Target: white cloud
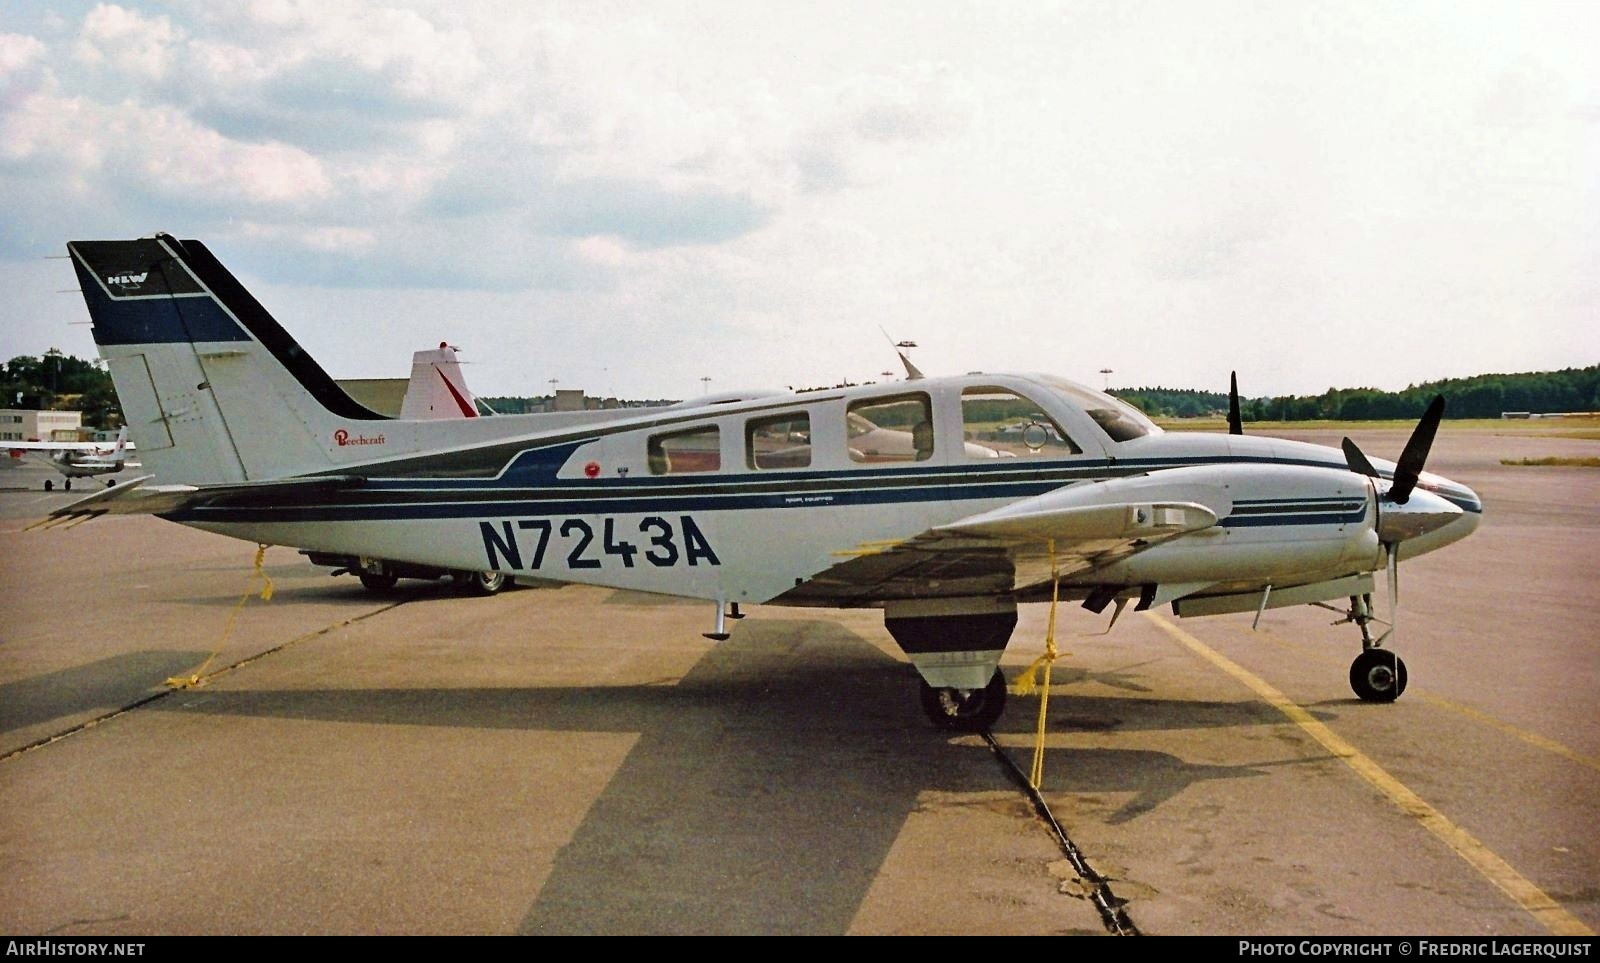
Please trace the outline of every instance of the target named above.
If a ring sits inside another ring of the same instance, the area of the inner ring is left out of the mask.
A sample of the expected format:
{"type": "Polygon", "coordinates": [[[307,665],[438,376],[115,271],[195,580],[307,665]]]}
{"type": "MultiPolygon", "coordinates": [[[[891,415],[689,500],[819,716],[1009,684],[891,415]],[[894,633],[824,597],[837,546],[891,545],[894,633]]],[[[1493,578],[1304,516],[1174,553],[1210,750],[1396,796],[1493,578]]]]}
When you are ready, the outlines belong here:
{"type": "MultiPolygon", "coordinates": [[[[22,34],[0,33],[0,126],[4,125],[6,116],[13,110],[25,110],[32,98],[52,88],[55,84],[54,77],[49,65],[47,45],[35,37],[22,34]]],[[[0,157],[7,151],[6,145],[0,143],[0,157]]]]}
{"type": "Polygon", "coordinates": [[[164,16],[149,18],[117,5],[101,4],[92,9],[85,18],[76,51],[78,60],[89,65],[107,65],[138,80],[159,80],[167,75],[175,56],[175,49],[185,35],[164,16]]]}
{"type": "Polygon", "coordinates": [[[0,33],[0,77],[8,78],[20,73],[40,61],[46,51],[45,45],[35,37],[20,34],[0,33]]]}
{"type": "Polygon", "coordinates": [[[217,241],[245,271],[300,287],[399,286],[409,293],[376,315],[472,300],[507,347],[559,364],[584,364],[560,345],[526,343],[527,317],[561,317],[571,338],[596,337],[617,351],[619,329],[651,339],[646,371],[688,349],[737,352],[755,382],[870,376],[885,365],[877,325],[924,343],[917,360],[930,370],[1034,364],[1095,380],[1106,365],[1137,380],[1215,384],[1231,362],[1256,368],[1251,391],[1316,390],[1355,379],[1328,368],[1346,362],[1365,380],[1407,381],[1406,366],[1443,344],[1507,359],[1556,356],[1591,331],[1595,258],[1599,252],[1600,75],[1582,38],[1600,30],[1600,12],[1545,3],[1390,7],[1085,3],[1058,6],[830,2],[595,4],[573,0],[253,0],[247,3],[118,0],[54,25],[41,13],[0,35],[0,252],[56,250],[61,234],[119,236],[162,228],[217,241]],[[1390,348],[1349,361],[1320,349],[1329,333],[1390,348]]]}
{"type": "Polygon", "coordinates": [[[254,240],[263,240],[281,244],[297,244],[314,250],[345,253],[360,252],[373,247],[377,240],[377,232],[369,228],[331,226],[314,228],[307,230],[288,225],[259,223],[254,221],[245,221],[240,226],[241,236],[254,240]]]}

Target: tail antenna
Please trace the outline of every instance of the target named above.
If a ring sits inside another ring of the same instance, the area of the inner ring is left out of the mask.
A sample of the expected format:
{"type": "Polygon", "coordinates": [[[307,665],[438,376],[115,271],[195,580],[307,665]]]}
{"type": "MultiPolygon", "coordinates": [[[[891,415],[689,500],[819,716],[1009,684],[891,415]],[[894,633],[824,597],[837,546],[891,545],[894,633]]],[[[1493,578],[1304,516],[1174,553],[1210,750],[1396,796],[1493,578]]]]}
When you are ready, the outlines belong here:
{"type": "Polygon", "coordinates": [[[880,330],[895,350],[907,373],[907,380],[919,380],[925,377],[924,373],[913,364],[907,352],[910,348],[918,347],[914,341],[905,340],[896,342],[881,325],[880,330]]]}

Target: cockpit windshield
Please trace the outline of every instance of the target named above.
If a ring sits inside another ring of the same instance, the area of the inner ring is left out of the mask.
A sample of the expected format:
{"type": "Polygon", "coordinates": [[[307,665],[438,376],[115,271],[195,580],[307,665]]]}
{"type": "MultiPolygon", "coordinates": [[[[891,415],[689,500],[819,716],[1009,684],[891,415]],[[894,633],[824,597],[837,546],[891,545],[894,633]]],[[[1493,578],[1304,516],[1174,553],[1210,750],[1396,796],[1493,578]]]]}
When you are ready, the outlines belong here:
{"type": "Polygon", "coordinates": [[[1075,405],[1079,407],[1092,419],[1116,442],[1128,441],[1151,434],[1159,434],[1163,431],[1140,411],[1127,403],[1110,395],[1057,377],[1045,375],[1040,377],[1042,381],[1065,396],[1075,405]]]}

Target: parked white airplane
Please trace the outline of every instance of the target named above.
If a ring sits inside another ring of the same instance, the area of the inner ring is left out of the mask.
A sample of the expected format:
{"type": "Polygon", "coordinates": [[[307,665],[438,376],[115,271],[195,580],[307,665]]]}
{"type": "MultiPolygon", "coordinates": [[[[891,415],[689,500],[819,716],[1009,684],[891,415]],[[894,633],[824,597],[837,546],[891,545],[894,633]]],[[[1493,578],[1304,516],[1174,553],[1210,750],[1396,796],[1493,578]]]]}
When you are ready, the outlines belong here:
{"type": "Polygon", "coordinates": [[[1363,639],[1349,679],[1361,699],[1390,702],[1405,688],[1405,665],[1386,648],[1394,627],[1374,639],[1373,573],[1387,567],[1392,609],[1399,562],[1470,535],[1481,519],[1481,501],[1469,488],[1421,470],[1444,404],[1431,405],[1397,463],[1370,460],[1350,442],[1340,450],[1244,434],[1164,433],[1139,412],[1104,393],[1048,375],[978,374],[639,409],[429,420],[385,419],[353,403],[202,244],[161,235],[152,239],[69,243],[101,354],[107,359],[143,458],[166,484],[137,481],[82,499],[58,517],[139,511],[250,541],[699,598],[715,602],[714,638],[726,638],[728,604],[882,608],[887,629],[920,673],[923,706],[936,725],[958,730],[984,729],[1000,715],[1007,687],[997,668],[1022,603],[1071,597],[1093,611],[1169,604],[1183,617],[1343,600],[1363,639]],[[858,446],[862,424],[903,433],[912,445],[858,446]]]}
{"type": "MultiPolygon", "coordinates": [[[[414,352],[411,372],[399,415],[400,420],[422,420],[479,417],[478,402],[467,387],[455,347],[441,341],[438,348],[414,352]]],[[[354,573],[369,591],[383,593],[393,589],[401,578],[435,580],[447,577],[478,595],[494,595],[515,583],[513,579],[502,572],[487,570],[469,571],[443,568],[395,559],[376,558],[351,554],[305,550],[303,554],[314,564],[332,568],[336,574],[354,573]]]]}
{"type": "MultiPolygon", "coordinates": [[[[77,442],[7,441],[2,444],[15,455],[29,456],[49,464],[64,476],[64,489],[71,491],[73,478],[96,477],[117,473],[126,468],[142,467],[139,461],[129,460],[129,453],[133,446],[129,445],[127,428],[123,425],[113,443],[77,442]]],[[[48,478],[44,483],[45,491],[52,491],[55,482],[48,478]]],[[[114,484],[114,480],[106,479],[107,486],[114,484]]]]}

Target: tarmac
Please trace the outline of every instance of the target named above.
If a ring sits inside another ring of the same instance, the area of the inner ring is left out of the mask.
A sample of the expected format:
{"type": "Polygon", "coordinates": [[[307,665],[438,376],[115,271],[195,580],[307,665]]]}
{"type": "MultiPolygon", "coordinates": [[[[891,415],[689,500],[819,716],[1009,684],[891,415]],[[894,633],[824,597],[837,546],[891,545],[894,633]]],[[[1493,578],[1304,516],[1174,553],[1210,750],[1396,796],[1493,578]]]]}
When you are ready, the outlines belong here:
{"type": "MultiPolygon", "coordinates": [[[[69,528],[22,530],[80,493],[42,492],[43,468],[0,470],[0,933],[63,936],[307,934],[1109,935],[1090,893],[1098,878],[1142,935],[1317,936],[1589,935],[1600,925],[1600,560],[1600,470],[1500,465],[1501,458],[1600,454],[1600,441],[1445,427],[1427,468],[1474,487],[1486,503],[1484,525],[1466,541],[1401,565],[1401,653],[1410,687],[1392,706],[1359,703],[1346,678],[1360,635],[1329,611],[1306,606],[1205,619],[1127,612],[1115,627],[1075,606],[1063,607],[1045,733],[1041,796],[1095,876],[1087,879],[988,743],[934,731],[918,708],[915,675],[874,612],[751,607],[725,643],[708,642],[709,604],[577,586],[525,586],[485,599],[416,580],[383,597],[277,546],[254,568],[255,546],[145,517],[107,517],[69,528]],[[205,684],[174,689],[168,678],[198,675],[205,684]]],[[[1026,772],[1033,758],[1039,700],[1014,695],[992,735],[1003,753],[1026,772]]],[[[1042,652],[1048,606],[1025,605],[1003,667],[1013,677],[1042,652]]],[[[1407,433],[1355,433],[1364,452],[1394,458],[1407,433]]],[[[1337,446],[1338,435],[1294,436],[1337,446]]]]}

